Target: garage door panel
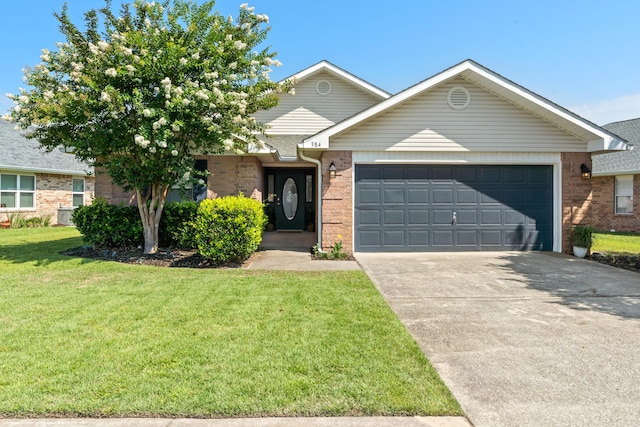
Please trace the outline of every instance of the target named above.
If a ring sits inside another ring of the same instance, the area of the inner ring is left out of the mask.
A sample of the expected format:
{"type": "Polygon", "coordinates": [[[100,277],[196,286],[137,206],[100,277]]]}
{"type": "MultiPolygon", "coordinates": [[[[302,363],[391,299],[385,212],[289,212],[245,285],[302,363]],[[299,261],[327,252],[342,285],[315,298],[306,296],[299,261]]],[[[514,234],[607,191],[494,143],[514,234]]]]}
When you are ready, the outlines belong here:
{"type": "Polygon", "coordinates": [[[403,185],[405,181],[405,174],[406,168],[399,166],[397,167],[388,167],[384,168],[383,177],[383,182],[386,184],[399,184],[403,185]]]}
{"type": "Polygon", "coordinates": [[[453,217],[453,210],[449,209],[444,210],[440,209],[432,209],[432,218],[431,225],[452,225],[453,217]]]}
{"type": "Polygon", "coordinates": [[[432,190],[432,204],[448,204],[448,205],[452,204],[454,199],[453,196],[454,189],[443,189],[437,188],[432,190]]]}
{"type": "Polygon", "coordinates": [[[478,201],[478,194],[476,190],[469,188],[458,188],[455,190],[456,198],[456,204],[471,204],[476,205],[478,201]]]}
{"type": "Polygon", "coordinates": [[[407,202],[409,205],[416,204],[425,204],[429,203],[429,193],[428,189],[424,188],[407,188],[407,202]]]}
{"type": "Polygon", "coordinates": [[[502,211],[498,209],[480,209],[480,225],[487,226],[499,226],[503,225],[502,211]]]}
{"type": "Polygon", "coordinates": [[[381,247],[382,243],[382,238],[380,230],[361,230],[358,234],[360,240],[359,243],[360,248],[365,249],[377,249],[381,247]]]}
{"type": "Polygon", "coordinates": [[[381,200],[381,190],[378,188],[361,188],[358,193],[356,202],[362,205],[366,204],[375,205],[379,205],[381,200]]]}
{"type": "Polygon", "coordinates": [[[468,225],[478,225],[478,212],[475,210],[465,210],[461,209],[456,212],[456,223],[461,226],[468,225]]]}
{"type": "Polygon", "coordinates": [[[454,240],[454,235],[453,230],[449,229],[450,230],[433,230],[432,235],[432,245],[435,247],[445,248],[449,248],[453,246],[454,240]]]}
{"type": "Polygon", "coordinates": [[[383,226],[390,226],[405,225],[405,211],[402,209],[385,209],[383,212],[383,226]]]}
{"type": "Polygon", "coordinates": [[[406,212],[408,213],[407,224],[409,226],[429,226],[429,211],[425,209],[410,209],[406,212]]]}
{"type": "Polygon", "coordinates": [[[412,247],[423,247],[429,245],[429,233],[425,230],[407,230],[407,235],[408,245],[412,247]]]}
{"type": "Polygon", "coordinates": [[[503,246],[503,240],[502,238],[503,234],[502,230],[485,230],[479,230],[480,245],[483,247],[499,247],[503,246]]]}
{"type": "Polygon", "coordinates": [[[390,247],[405,247],[405,230],[383,230],[383,242],[385,246],[390,247]]]}
{"type": "Polygon", "coordinates": [[[363,226],[381,226],[381,210],[363,210],[361,209],[357,211],[357,215],[356,222],[363,226]]]}
{"type": "Polygon", "coordinates": [[[458,229],[456,233],[456,246],[459,247],[463,246],[476,248],[478,245],[478,232],[475,230],[470,230],[458,229]]]}
{"type": "Polygon", "coordinates": [[[398,188],[385,188],[383,191],[384,204],[400,204],[404,205],[405,201],[405,187],[400,187],[398,188]]]}
{"type": "Polygon", "coordinates": [[[553,250],[553,170],[552,166],[441,165],[355,165],[355,249],[366,251],[445,251],[468,250],[553,250]]]}

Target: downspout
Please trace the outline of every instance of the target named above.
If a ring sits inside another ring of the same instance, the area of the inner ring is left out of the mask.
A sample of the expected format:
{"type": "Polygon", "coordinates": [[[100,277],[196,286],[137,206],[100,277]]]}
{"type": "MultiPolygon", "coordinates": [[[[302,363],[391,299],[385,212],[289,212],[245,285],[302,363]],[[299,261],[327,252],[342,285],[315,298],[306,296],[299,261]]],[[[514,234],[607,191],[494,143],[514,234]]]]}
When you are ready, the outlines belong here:
{"type": "Polygon", "coordinates": [[[317,245],[318,252],[323,253],[322,246],[322,165],[320,160],[308,157],[303,154],[301,150],[298,149],[298,155],[302,160],[307,161],[313,163],[317,166],[317,196],[318,200],[317,211],[317,222],[316,227],[318,240],[317,245]]]}

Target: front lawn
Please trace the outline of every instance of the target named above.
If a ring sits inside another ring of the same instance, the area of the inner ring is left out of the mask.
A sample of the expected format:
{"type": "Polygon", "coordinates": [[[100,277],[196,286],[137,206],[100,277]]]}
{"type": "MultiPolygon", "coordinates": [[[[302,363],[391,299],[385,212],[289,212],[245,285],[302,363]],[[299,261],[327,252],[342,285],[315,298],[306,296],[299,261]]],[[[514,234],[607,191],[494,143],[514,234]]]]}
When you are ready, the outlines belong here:
{"type": "Polygon", "coordinates": [[[176,416],[199,417],[258,416],[412,415],[461,415],[461,409],[411,337],[363,272],[266,272],[235,269],[178,269],[114,263],[62,256],[58,251],[83,244],[74,228],[0,230],[0,416],[176,416]]]}

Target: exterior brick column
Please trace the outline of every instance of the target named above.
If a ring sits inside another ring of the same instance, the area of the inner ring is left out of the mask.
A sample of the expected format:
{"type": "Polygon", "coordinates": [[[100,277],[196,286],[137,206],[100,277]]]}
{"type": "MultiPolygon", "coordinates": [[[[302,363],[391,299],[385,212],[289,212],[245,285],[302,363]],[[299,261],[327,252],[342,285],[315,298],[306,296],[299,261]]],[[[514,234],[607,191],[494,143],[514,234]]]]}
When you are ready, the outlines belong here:
{"type": "Polygon", "coordinates": [[[326,151],[321,158],[322,166],[322,250],[329,250],[341,237],[344,252],[351,254],[353,250],[353,182],[352,153],[348,151],[326,151]],[[332,161],[337,169],[335,178],[329,178],[329,168],[332,161]]]}
{"type": "Polygon", "coordinates": [[[561,157],[562,161],[562,232],[563,236],[562,249],[564,253],[569,253],[573,250],[570,241],[571,229],[573,225],[593,225],[592,220],[592,201],[593,197],[592,184],[592,180],[586,180],[582,179],[580,171],[580,165],[584,163],[591,169],[591,157],[590,153],[562,153],[561,157]]]}

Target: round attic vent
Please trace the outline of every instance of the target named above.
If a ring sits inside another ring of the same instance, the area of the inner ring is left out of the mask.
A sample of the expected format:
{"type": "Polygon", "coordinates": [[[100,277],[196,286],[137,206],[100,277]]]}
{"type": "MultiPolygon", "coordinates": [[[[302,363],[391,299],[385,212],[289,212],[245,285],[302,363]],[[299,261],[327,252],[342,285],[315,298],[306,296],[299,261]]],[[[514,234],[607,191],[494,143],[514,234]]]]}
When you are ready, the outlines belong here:
{"type": "Polygon", "coordinates": [[[325,96],[331,93],[332,87],[331,83],[329,81],[325,80],[319,80],[316,85],[316,92],[320,95],[325,96]]]}
{"type": "Polygon", "coordinates": [[[461,86],[455,86],[449,90],[447,96],[447,102],[450,107],[455,110],[463,110],[469,105],[470,101],[470,95],[469,91],[465,88],[461,86]]]}

